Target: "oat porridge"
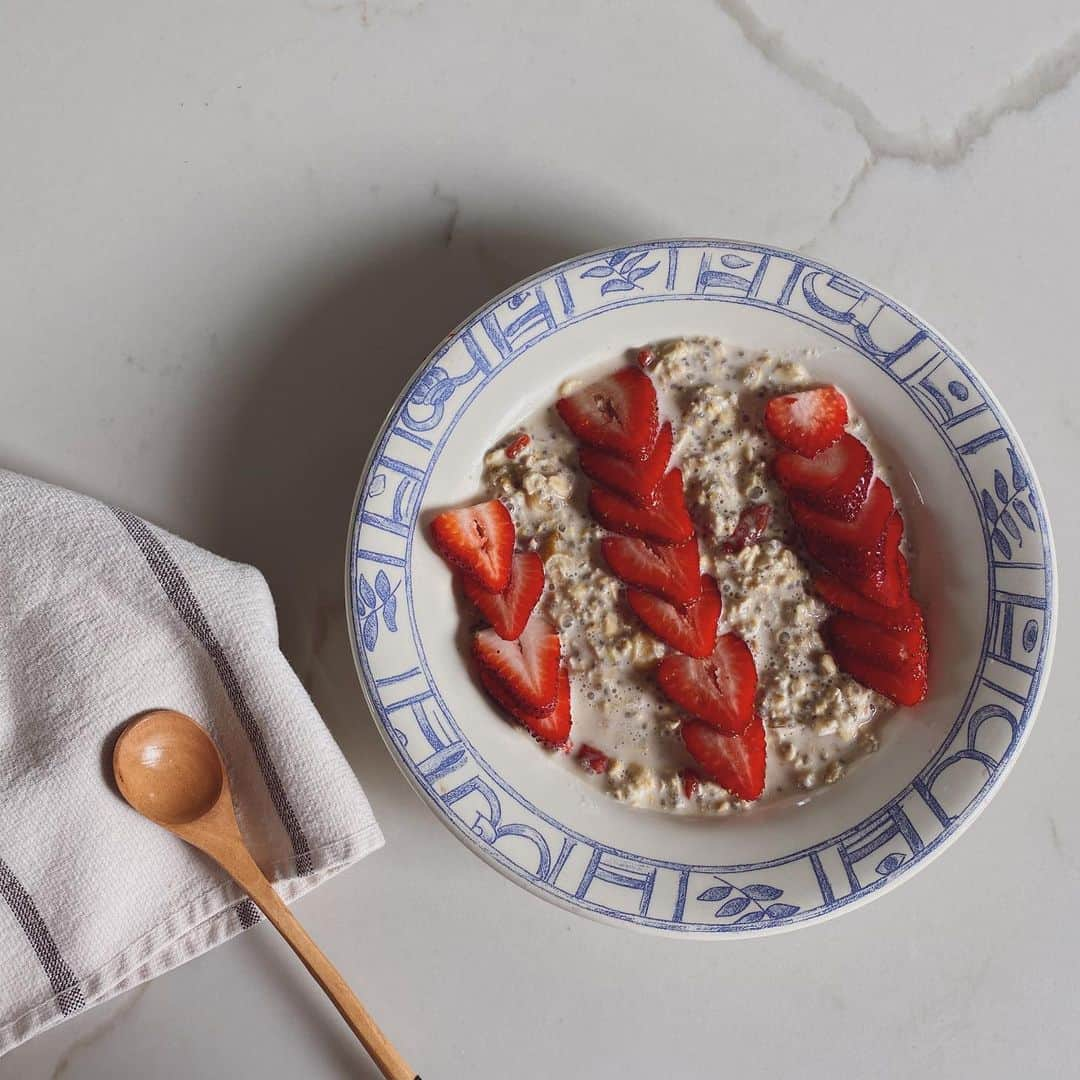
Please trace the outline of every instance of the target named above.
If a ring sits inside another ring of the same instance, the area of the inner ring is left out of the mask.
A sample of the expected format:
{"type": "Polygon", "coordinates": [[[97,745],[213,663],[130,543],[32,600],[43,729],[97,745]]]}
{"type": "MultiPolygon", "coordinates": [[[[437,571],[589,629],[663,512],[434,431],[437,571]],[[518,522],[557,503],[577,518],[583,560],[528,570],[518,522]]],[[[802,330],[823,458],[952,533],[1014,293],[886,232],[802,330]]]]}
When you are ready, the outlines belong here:
{"type": "MultiPolygon", "coordinates": [[[[887,555],[853,556],[846,536],[872,517],[874,553],[892,543],[906,598],[907,564],[901,541],[902,520],[889,495],[889,476],[866,425],[833,387],[845,431],[823,446],[803,444],[806,411],[834,407],[802,363],[705,339],[678,339],[641,350],[618,386],[608,378],[613,400],[598,402],[613,416],[625,407],[621,393],[639,393],[642,369],[655,389],[654,430],[631,446],[594,429],[609,416],[587,417],[580,429],[562,404],[589,387],[590,379],[571,380],[554,389],[552,404],[505,434],[485,456],[482,476],[491,507],[504,507],[512,524],[513,571],[495,583],[498,602],[530,615],[520,595],[540,596],[528,632],[540,643],[540,621],[551,625],[545,644],[569,676],[569,690],[518,694],[485,670],[480,677],[494,699],[538,734],[533,716],[573,716],[573,739],[544,728],[550,754],[616,798],[637,806],[682,813],[724,814],[833,784],[878,744],[878,729],[908,690],[892,688],[905,672],[915,614],[905,624],[891,613],[916,609],[911,599],[883,601],[881,579],[867,576],[887,555]],[[737,734],[747,722],[723,726],[744,691],[760,740],[737,734]],[[743,798],[728,771],[753,769],[756,753],[765,777],[743,798]],[[798,430],[781,446],[775,436],[781,411],[779,401],[798,430]],[[843,486],[847,504],[830,503],[813,484],[827,470],[829,499],[843,486]],[[678,561],[685,573],[670,572],[655,589],[650,576],[678,561]],[[620,559],[645,555],[649,564],[624,573],[620,559]],[[542,573],[523,562],[527,554],[542,561],[542,573]],[[713,746],[721,753],[720,773],[712,765],[713,746]],[[635,497],[650,486],[652,502],[635,497]],[[853,480],[834,480],[846,468],[853,480]]],[[[491,639],[486,646],[495,665],[507,661],[507,641],[491,639]]]]}

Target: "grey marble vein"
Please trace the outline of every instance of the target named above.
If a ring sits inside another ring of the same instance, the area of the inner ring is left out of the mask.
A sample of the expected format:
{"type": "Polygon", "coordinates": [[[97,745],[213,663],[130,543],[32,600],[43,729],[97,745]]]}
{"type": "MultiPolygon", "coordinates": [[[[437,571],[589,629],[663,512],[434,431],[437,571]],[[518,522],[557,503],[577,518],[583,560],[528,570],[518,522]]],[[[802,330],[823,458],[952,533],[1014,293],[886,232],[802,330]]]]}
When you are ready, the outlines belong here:
{"type": "Polygon", "coordinates": [[[74,1058],[88,1048],[95,1045],[116,1028],[119,1023],[130,1015],[152,984],[146,983],[128,992],[126,999],[104,1022],[72,1042],[57,1062],[51,1074],[51,1080],[58,1080],[69,1073],[74,1058]]]}
{"type": "Polygon", "coordinates": [[[899,160],[943,170],[961,162],[979,141],[989,135],[1002,116],[1034,111],[1046,98],[1065,89],[1080,72],[1080,30],[1076,30],[1059,45],[1035,58],[1024,71],[1012,78],[990,98],[964,114],[948,135],[936,136],[927,131],[908,131],[892,128],[880,121],[865,101],[851,88],[829,74],[823,67],[792,49],[782,31],[768,27],[745,0],[717,0],[718,7],[733,21],[749,44],[770,64],[794,82],[846,114],[867,148],[867,154],[822,228],[803,248],[810,246],[844,212],[869,172],[883,160],[899,160]]]}

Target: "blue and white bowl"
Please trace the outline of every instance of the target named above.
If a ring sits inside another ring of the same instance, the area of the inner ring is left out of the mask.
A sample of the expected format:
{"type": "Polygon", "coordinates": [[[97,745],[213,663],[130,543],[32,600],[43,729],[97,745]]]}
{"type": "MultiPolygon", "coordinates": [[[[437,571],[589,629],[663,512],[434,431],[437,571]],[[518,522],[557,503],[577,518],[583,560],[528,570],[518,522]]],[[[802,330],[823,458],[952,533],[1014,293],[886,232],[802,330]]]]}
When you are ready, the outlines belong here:
{"type": "Polygon", "coordinates": [[[801,255],[749,243],[692,239],[650,242],[575,258],[522,282],[469,317],[433,352],[407,386],[379,434],[359,484],[348,548],[347,580],[352,641],[362,685],[391,754],[432,809],[465,844],[530,891],[585,915],[677,935],[722,936],[761,934],[793,928],[843,912],[904,881],[957,838],[1001,785],[1031,728],[1049,669],[1055,629],[1056,573],[1046,506],[1023,446],[990,390],[941,335],[882,292],[801,255]],[[594,790],[502,722],[469,676],[457,643],[459,620],[448,573],[418,528],[426,509],[476,501],[483,455],[498,435],[553,398],[566,376],[618,360],[630,346],[669,337],[705,335],[776,352],[811,349],[813,378],[837,383],[850,394],[888,455],[911,474],[906,528],[919,554],[914,589],[927,603],[932,652],[930,700],[915,710],[900,710],[886,723],[881,747],[837,784],[804,805],[778,805],[723,819],[689,818],[631,809],[594,790]]]}

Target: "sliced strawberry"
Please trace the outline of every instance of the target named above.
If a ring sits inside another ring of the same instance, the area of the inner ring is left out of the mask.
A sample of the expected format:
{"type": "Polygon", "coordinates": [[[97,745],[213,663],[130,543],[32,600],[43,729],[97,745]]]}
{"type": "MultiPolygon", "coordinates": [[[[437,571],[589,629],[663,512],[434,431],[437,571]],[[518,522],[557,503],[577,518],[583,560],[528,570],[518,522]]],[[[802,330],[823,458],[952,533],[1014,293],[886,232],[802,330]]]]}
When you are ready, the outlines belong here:
{"type": "MultiPolygon", "coordinates": [[[[876,641],[868,647],[878,649],[887,654],[888,659],[882,664],[867,657],[868,639],[863,631],[856,631],[849,627],[838,631],[834,621],[847,616],[834,616],[824,627],[830,650],[839,667],[861,684],[885,696],[900,705],[913,706],[924,700],[928,692],[927,673],[927,655],[924,638],[921,649],[917,643],[912,649],[910,637],[904,644],[893,642],[886,650],[876,641]]],[[[911,635],[915,631],[899,631],[905,635],[911,635]]]]}
{"type": "MultiPolygon", "coordinates": [[[[891,629],[904,630],[912,628],[919,617],[919,608],[908,592],[903,570],[900,575],[901,599],[897,606],[890,608],[868,599],[834,575],[822,570],[814,574],[813,583],[818,594],[831,606],[849,614],[891,629]]],[[[907,567],[900,555],[902,569],[907,567]]]]}
{"type": "MultiPolygon", "coordinates": [[[[687,768],[683,768],[679,773],[682,789],[684,796],[687,800],[692,800],[696,795],[700,787],[700,778],[694,770],[687,768]]],[[[694,721],[687,721],[684,723],[691,723],[694,721]]]]}
{"type": "Polygon", "coordinates": [[[900,705],[913,706],[920,704],[926,698],[928,691],[927,672],[925,662],[914,664],[904,672],[896,673],[877,667],[856,654],[848,654],[841,650],[835,650],[833,654],[838,666],[858,682],[900,705]]]}
{"type": "Polygon", "coordinates": [[[743,510],[730,537],[720,545],[720,550],[725,553],[737,553],[745,547],[758,542],[771,521],[772,509],[768,504],[755,504],[743,510]]]}
{"type": "Polygon", "coordinates": [[[437,549],[447,562],[471,576],[486,590],[498,593],[505,589],[509,580],[515,537],[515,529],[507,508],[497,500],[440,513],[431,523],[432,538],[437,549]]]}
{"type": "Polygon", "coordinates": [[[892,672],[900,672],[909,668],[913,663],[924,662],[927,654],[927,642],[924,623],[921,613],[916,606],[914,624],[908,629],[893,629],[847,614],[835,614],[825,623],[824,632],[827,641],[848,655],[857,654],[876,666],[892,672]]]}
{"type": "Polygon", "coordinates": [[[790,510],[809,554],[843,581],[871,600],[888,607],[896,607],[902,600],[899,545],[903,528],[902,518],[894,509],[891,490],[881,480],[874,480],[861,510],[850,522],[823,514],[798,499],[790,499],[790,510]]]}
{"type": "Polygon", "coordinates": [[[684,542],[695,536],[694,526],[686,507],[681,470],[673,469],[663,479],[658,487],[655,506],[643,507],[602,487],[592,486],[588,501],[589,510],[598,523],[610,531],[667,544],[684,542]]]}
{"type": "Polygon", "coordinates": [[[604,558],[615,575],[625,583],[656,594],[675,604],[684,606],[693,602],[700,595],[701,585],[699,552],[696,539],[673,545],[657,545],[641,540],[626,537],[610,536],[602,539],[601,550],[604,558]]]}
{"type": "Polygon", "coordinates": [[[543,591],[545,578],[542,559],[534,552],[524,552],[513,555],[510,579],[503,593],[490,593],[471,578],[464,578],[463,583],[465,594],[503,639],[518,640],[543,591]]]}
{"type": "Polygon", "coordinates": [[[673,648],[692,657],[701,658],[709,656],[715,648],[717,625],[722,609],[721,595],[714,579],[708,575],[701,575],[701,593],[698,599],[680,608],[648,592],[630,587],[626,595],[631,608],[651,632],[673,648]]]}
{"type": "Polygon", "coordinates": [[[643,347],[637,351],[634,358],[639,367],[644,370],[648,370],[657,364],[658,357],[654,349],[650,347],[643,347]]]}
{"type": "Polygon", "coordinates": [[[568,396],[557,400],[556,408],[561,418],[580,441],[631,460],[642,461],[649,457],[656,440],[659,424],[656,392],[650,379],[639,367],[626,367],[614,374],[601,379],[568,396]]]}
{"type": "Polygon", "coordinates": [[[766,765],[766,737],[764,724],[756,713],[742,734],[724,735],[714,727],[696,720],[685,719],[681,726],[683,741],[691,755],[705,774],[738,798],[750,801],[757,799],[764,789],[766,765]]]}
{"type": "Polygon", "coordinates": [[[900,605],[906,597],[910,595],[906,564],[900,551],[900,545],[903,535],[904,524],[899,510],[895,510],[887,523],[884,537],[882,542],[880,570],[870,579],[863,583],[862,590],[865,595],[888,607],[895,607],[900,605]]]}
{"type": "Polygon", "coordinates": [[[596,748],[588,744],[582,744],[577,756],[583,768],[590,772],[599,775],[606,772],[610,763],[608,756],[596,748]]]}
{"type": "Polygon", "coordinates": [[[579,463],[584,473],[597,483],[628,498],[640,506],[652,506],[656,503],[657,491],[668,465],[673,443],[671,423],[665,423],[660,429],[654,448],[648,457],[642,462],[630,461],[613,454],[585,446],[579,448],[579,463]]]}
{"type": "Polygon", "coordinates": [[[819,388],[775,397],[766,406],[764,417],[766,426],[774,438],[793,451],[807,457],[811,457],[835,443],[841,436],[848,419],[847,403],[842,393],[832,385],[819,388]]]}
{"type": "Polygon", "coordinates": [[[543,617],[533,616],[517,641],[506,641],[492,628],[480,630],[473,636],[473,653],[483,675],[522,711],[534,716],[542,716],[550,712],[557,702],[560,644],[557,632],[543,617]]]}
{"type": "Polygon", "coordinates": [[[507,458],[514,459],[530,445],[531,439],[527,433],[521,433],[512,440],[506,447],[505,452],[507,458]]]}
{"type": "Polygon", "coordinates": [[[836,443],[811,458],[787,451],[780,451],[773,460],[773,469],[778,481],[788,496],[800,498],[808,505],[827,514],[849,520],[856,516],[865,499],[873,474],[873,461],[867,448],[856,438],[845,432],[836,443]]]}
{"type": "Polygon", "coordinates": [[[866,499],[855,518],[848,520],[841,520],[816,510],[800,499],[794,498],[790,499],[791,510],[797,526],[804,537],[814,539],[847,552],[870,551],[878,543],[884,531],[886,523],[894,508],[891,490],[882,480],[875,480],[871,486],[866,499]]]}
{"type": "Polygon", "coordinates": [[[561,667],[558,677],[556,704],[548,713],[542,716],[536,716],[525,710],[507,693],[500,682],[483,669],[479,670],[481,683],[495,701],[516,720],[524,726],[538,739],[554,747],[567,747],[572,724],[570,683],[566,669],[561,667]]]}
{"type": "Polygon", "coordinates": [[[729,633],[719,638],[709,658],[701,659],[675,654],[666,655],[657,668],[658,681],[665,695],[686,711],[726,734],[738,734],[745,730],[752,718],[757,684],[757,675],[753,657],[745,643],[737,634],[729,633]]]}

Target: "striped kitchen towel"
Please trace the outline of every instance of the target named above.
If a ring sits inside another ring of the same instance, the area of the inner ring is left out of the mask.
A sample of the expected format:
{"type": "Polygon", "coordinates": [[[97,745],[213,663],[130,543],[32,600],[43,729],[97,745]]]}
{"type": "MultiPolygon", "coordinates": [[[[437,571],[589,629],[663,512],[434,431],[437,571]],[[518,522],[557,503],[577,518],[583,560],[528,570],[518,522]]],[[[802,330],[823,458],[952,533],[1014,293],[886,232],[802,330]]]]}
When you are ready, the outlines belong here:
{"type": "Polygon", "coordinates": [[[262,576],[255,569],[223,560],[140,520],[90,499],[10,472],[0,473],[0,1055],[41,1030],[189,960],[259,920],[258,910],[206,857],[134,813],[114,791],[108,755],[114,736],[128,719],[150,708],[167,707],[190,714],[208,727],[226,759],[241,826],[256,859],[288,901],[383,844],[364,793],[278,647],[274,604],[262,576]]]}

